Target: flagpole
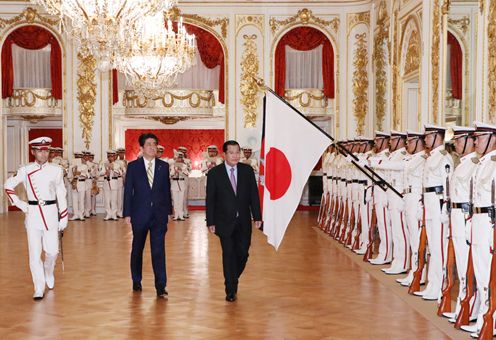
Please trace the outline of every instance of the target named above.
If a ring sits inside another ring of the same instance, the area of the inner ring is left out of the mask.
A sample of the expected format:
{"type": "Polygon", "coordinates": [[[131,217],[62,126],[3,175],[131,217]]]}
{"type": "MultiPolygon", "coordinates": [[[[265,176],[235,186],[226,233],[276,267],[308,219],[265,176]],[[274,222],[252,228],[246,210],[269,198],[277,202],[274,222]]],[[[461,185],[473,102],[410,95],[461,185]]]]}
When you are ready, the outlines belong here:
{"type": "MultiPolygon", "coordinates": [[[[377,173],[368,165],[364,165],[364,168],[368,170],[372,175],[366,173],[366,171],[356,162],[359,160],[355,155],[351,153],[342,146],[330,135],[322,129],[302,113],[269,87],[265,85],[263,80],[260,78],[252,77],[256,80],[257,85],[265,90],[270,92],[277,97],[284,103],[291,108],[303,118],[312,125],[319,131],[327,137],[338,146],[340,152],[344,155],[349,155],[354,159],[350,162],[355,166],[362,172],[368,176],[375,184],[381,187],[385,191],[382,185],[385,185],[401,198],[404,196],[400,193],[389,183],[377,173]],[[377,180],[373,178],[373,176],[377,177],[377,180]]],[[[265,126],[265,105],[264,107],[263,117],[264,123],[265,126]]]]}

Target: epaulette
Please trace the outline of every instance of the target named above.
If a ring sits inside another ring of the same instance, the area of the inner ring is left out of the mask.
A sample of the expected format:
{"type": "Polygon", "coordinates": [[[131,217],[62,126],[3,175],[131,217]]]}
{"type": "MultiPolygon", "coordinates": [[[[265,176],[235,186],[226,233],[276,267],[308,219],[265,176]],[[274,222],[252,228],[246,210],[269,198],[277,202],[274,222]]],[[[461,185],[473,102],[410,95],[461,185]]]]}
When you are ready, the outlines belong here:
{"type": "Polygon", "coordinates": [[[426,154],[425,154],[420,157],[423,157],[425,159],[427,159],[429,156],[426,154]]]}
{"type": "Polygon", "coordinates": [[[402,155],[406,155],[408,153],[406,151],[402,151],[401,153],[402,155]]]}
{"type": "Polygon", "coordinates": [[[492,156],[491,155],[491,159],[492,161],[496,161],[496,155],[492,156]]]}
{"type": "MultiPolygon", "coordinates": [[[[471,158],[471,160],[474,164],[478,164],[479,163],[479,159],[478,157],[475,157],[471,158]]],[[[492,156],[492,158],[494,157],[496,156],[492,156]]],[[[496,159],[492,159],[495,160],[496,160],[496,159]]]]}
{"type": "Polygon", "coordinates": [[[385,154],[388,158],[390,156],[390,152],[386,152],[385,154]]]}
{"type": "Polygon", "coordinates": [[[444,156],[445,156],[449,153],[445,150],[440,150],[440,153],[444,156]]]}

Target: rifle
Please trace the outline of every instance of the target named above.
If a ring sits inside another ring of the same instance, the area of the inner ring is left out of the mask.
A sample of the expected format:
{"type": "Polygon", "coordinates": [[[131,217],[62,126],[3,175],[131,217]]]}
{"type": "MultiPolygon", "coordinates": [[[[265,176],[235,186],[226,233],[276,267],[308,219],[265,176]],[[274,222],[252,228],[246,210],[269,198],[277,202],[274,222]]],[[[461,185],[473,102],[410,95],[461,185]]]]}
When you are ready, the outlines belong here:
{"type": "Polygon", "coordinates": [[[323,229],[325,233],[329,233],[330,226],[333,215],[335,208],[335,197],[333,195],[333,197],[328,199],[330,199],[330,207],[328,210],[327,216],[326,217],[322,225],[322,229],[323,229]]]}
{"type": "Polygon", "coordinates": [[[496,231],[495,224],[496,220],[495,189],[495,181],[493,178],[492,182],[491,193],[491,208],[489,212],[490,216],[490,222],[492,226],[493,232],[493,245],[491,251],[492,254],[491,265],[490,279],[488,287],[488,296],[489,304],[487,312],[483,315],[483,325],[480,331],[478,338],[484,340],[493,339],[494,333],[494,320],[493,316],[496,311],[496,248],[496,231]]]}
{"type": "Polygon", "coordinates": [[[359,213],[358,218],[357,225],[356,227],[357,231],[355,235],[354,240],[352,247],[353,252],[354,251],[359,249],[360,247],[360,239],[362,231],[362,223],[360,211],[360,206],[359,204],[358,211],[359,213]]]}
{"type": "Polygon", "coordinates": [[[427,238],[426,229],[425,222],[426,224],[425,209],[424,205],[423,212],[423,222],[421,226],[421,230],[419,246],[418,251],[418,265],[413,275],[413,279],[410,285],[408,293],[411,294],[420,290],[420,286],[422,275],[426,260],[426,254],[427,238]]]}
{"type": "Polygon", "coordinates": [[[349,217],[349,205],[348,200],[345,200],[344,203],[344,215],[342,221],[341,219],[340,232],[341,230],[340,236],[338,233],[338,240],[340,243],[344,243],[345,239],[346,231],[348,225],[349,217]]]}
{"type": "Polygon", "coordinates": [[[324,208],[323,215],[321,218],[320,224],[320,228],[323,230],[325,229],[328,218],[329,220],[330,214],[330,207],[332,203],[331,197],[329,191],[328,191],[326,195],[325,200],[326,203],[324,208]]]}
{"type": "Polygon", "coordinates": [[[447,211],[449,218],[449,235],[448,242],[447,263],[444,269],[444,274],[442,294],[441,300],[437,312],[438,316],[441,316],[445,312],[451,311],[451,291],[454,285],[454,269],[456,265],[455,258],[454,246],[452,236],[451,212],[450,189],[449,182],[449,178],[450,166],[447,164],[445,168],[447,173],[446,182],[446,196],[447,198],[445,203],[447,206],[447,211]]]}
{"type": "MultiPolygon", "coordinates": [[[[326,194],[327,193],[323,192],[321,197],[321,201],[319,207],[319,211],[317,219],[317,223],[321,226],[322,219],[323,215],[323,211],[325,210],[326,200],[326,194]]],[[[325,178],[326,178],[326,176],[322,176],[325,178]]],[[[322,230],[322,227],[321,228],[322,230]]]]}
{"type": "Polygon", "coordinates": [[[332,213],[328,221],[328,225],[326,227],[326,232],[331,236],[333,236],[335,231],[335,224],[339,214],[340,210],[340,202],[339,198],[336,193],[334,200],[332,213]]]}
{"type": "Polygon", "coordinates": [[[365,254],[364,253],[363,260],[364,262],[368,262],[372,257],[373,252],[373,248],[376,238],[375,236],[377,232],[377,217],[375,209],[373,203],[371,208],[372,212],[369,228],[368,242],[365,254]]]}
{"type": "Polygon", "coordinates": [[[346,239],[344,243],[345,246],[348,246],[352,244],[352,238],[353,232],[356,226],[356,218],[355,214],[354,203],[352,202],[351,208],[350,219],[348,224],[349,226],[348,235],[347,233],[346,239]]]}
{"type": "MultiPolygon", "coordinates": [[[[472,255],[472,248],[470,243],[466,275],[466,293],[465,298],[461,301],[460,306],[460,310],[458,315],[454,326],[456,329],[460,329],[462,325],[469,325],[470,319],[471,309],[470,302],[473,297],[475,292],[474,285],[474,271],[472,255]]],[[[473,203],[473,179],[470,180],[469,205],[469,215],[468,219],[472,219],[473,209],[472,210],[473,203]]]]}

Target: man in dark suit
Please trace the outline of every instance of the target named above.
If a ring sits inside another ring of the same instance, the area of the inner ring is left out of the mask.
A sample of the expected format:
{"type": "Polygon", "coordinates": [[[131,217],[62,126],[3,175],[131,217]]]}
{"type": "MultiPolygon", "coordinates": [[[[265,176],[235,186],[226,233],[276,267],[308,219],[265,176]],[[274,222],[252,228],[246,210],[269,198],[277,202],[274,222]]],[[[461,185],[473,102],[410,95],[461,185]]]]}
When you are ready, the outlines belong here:
{"type": "Polygon", "coordinates": [[[247,263],[249,246],[251,242],[252,215],[257,228],[261,228],[261,211],[256,180],[252,167],[239,162],[240,158],[240,147],[237,142],[232,140],[224,143],[223,148],[225,156],[225,162],[213,168],[209,171],[207,184],[206,209],[207,225],[210,231],[220,237],[222,251],[223,269],[225,282],[226,301],[233,302],[237,297],[238,281],[247,263]]]}
{"type": "Polygon", "coordinates": [[[143,251],[148,232],[150,230],[150,239],[152,263],[155,279],[155,286],[158,297],[166,298],[168,294],[166,290],[165,245],[165,236],[167,229],[168,217],[172,212],[169,172],[169,164],[155,157],[157,151],[158,139],[154,134],[149,133],[140,135],[139,142],[143,157],[129,163],[126,176],[124,198],[124,209],[123,213],[127,224],[132,226],[133,236],[131,256],[131,271],[134,291],[142,291],[142,261],[143,251]]]}

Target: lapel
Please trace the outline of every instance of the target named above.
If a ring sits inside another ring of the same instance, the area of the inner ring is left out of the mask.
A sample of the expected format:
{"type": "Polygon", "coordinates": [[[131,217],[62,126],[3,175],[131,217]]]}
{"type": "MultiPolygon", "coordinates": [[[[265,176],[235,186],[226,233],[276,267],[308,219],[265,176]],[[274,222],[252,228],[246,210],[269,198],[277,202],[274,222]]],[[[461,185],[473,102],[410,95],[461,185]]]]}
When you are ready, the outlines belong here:
{"type": "MultiPolygon", "coordinates": [[[[233,189],[231,183],[228,173],[228,171],[226,168],[225,164],[223,164],[223,167],[221,173],[223,174],[222,176],[226,185],[227,185],[231,193],[235,196],[236,196],[236,194],[233,189]]],[[[237,170],[237,175],[236,188],[236,192],[239,193],[239,184],[240,172],[240,168],[238,165],[237,170]]]]}
{"type": "MultiPolygon", "coordinates": [[[[147,171],[145,163],[148,162],[143,158],[139,161],[141,162],[141,166],[139,167],[141,170],[142,174],[141,179],[142,177],[146,186],[149,190],[153,190],[151,189],[149,184],[148,179],[147,171]]],[[[155,181],[155,173],[154,175],[154,183],[155,181]]],[[[156,163],[155,166],[156,168],[156,163]]]]}
{"type": "Polygon", "coordinates": [[[162,164],[159,164],[158,160],[156,159],[155,161],[154,176],[153,180],[152,189],[156,187],[157,183],[157,180],[159,172],[162,168],[162,164]]]}

